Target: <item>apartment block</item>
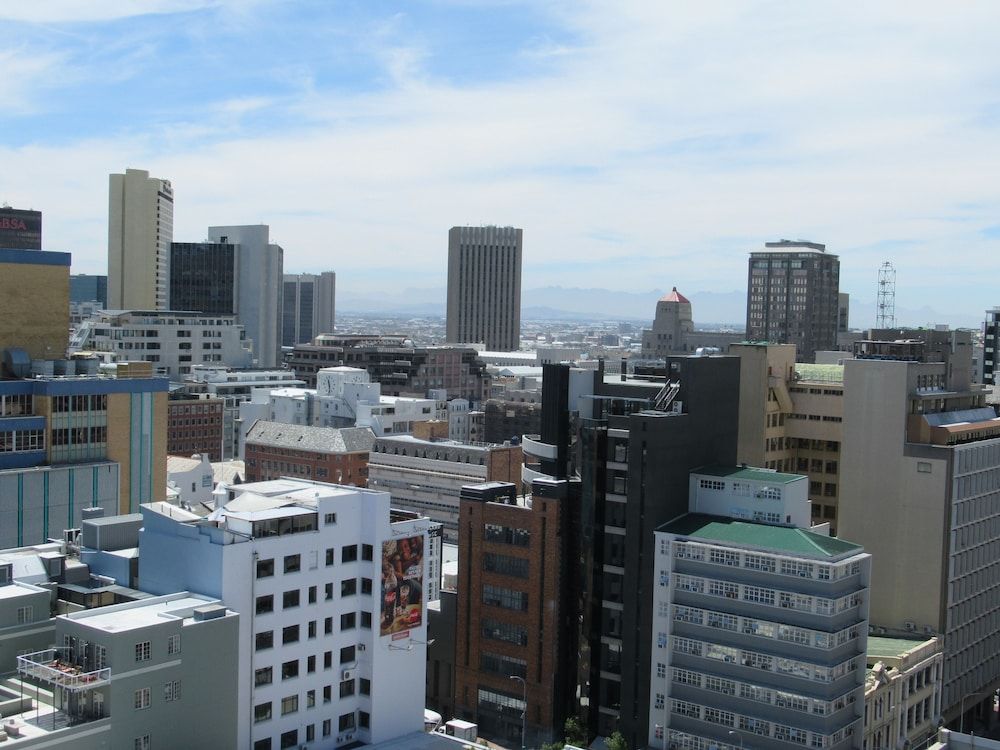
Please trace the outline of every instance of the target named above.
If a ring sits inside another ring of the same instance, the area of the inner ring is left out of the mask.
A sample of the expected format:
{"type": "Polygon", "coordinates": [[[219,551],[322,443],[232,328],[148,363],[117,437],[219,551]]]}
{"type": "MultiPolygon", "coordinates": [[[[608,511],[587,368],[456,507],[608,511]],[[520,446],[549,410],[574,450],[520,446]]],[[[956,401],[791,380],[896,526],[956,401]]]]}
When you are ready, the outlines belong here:
{"type": "MultiPolygon", "coordinates": [[[[862,748],[867,620],[871,559],[858,545],[790,525],[765,523],[693,512],[660,526],[655,533],[656,556],[650,561],[658,581],[650,599],[654,610],[651,633],[650,691],[646,742],[653,748],[665,745],[692,750],[788,747],[788,743],[817,748],[862,748]]],[[[717,473],[693,476],[701,487],[728,494],[737,506],[782,502],[781,485],[758,470],[756,478],[740,473],[720,478],[717,473]]]]}
{"type": "Polygon", "coordinates": [[[16,698],[13,717],[5,719],[4,728],[13,747],[64,747],[73,749],[179,747],[236,748],[236,671],[229,669],[205,669],[207,663],[234,664],[237,658],[238,616],[212,598],[177,592],[167,595],[61,615],[55,622],[55,643],[53,647],[17,656],[17,671],[24,693],[16,698]],[[37,691],[26,687],[25,680],[37,686],[37,691]],[[31,710],[17,712],[26,703],[31,710]]]}
{"type": "Polygon", "coordinates": [[[111,174],[109,178],[108,269],[108,308],[116,310],[132,309],[161,310],[169,308],[170,264],[170,247],[173,231],[173,190],[170,181],[152,177],[145,170],[127,169],[124,174],[111,174]]]}
{"type": "Polygon", "coordinates": [[[237,747],[260,749],[309,745],[336,747],[374,744],[422,730],[427,638],[425,599],[429,521],[414,514],[391,509],[388,493],[300,480],[285,479],[228,487],[229,499],[205,518],[166,504],[143,505],[143,527],[140,538],[140,586],[151,593],[193,589],[217,598],[239,615],[238,653],[234,657],[237,747]]]}
{"type": "Polygon", "coordinates": [[[287,365],[310,387],[315,387],[317,372],[325,367],[344,366],[366,369],[374,382],[381,383],[383,394],[392,396],[425,395],[431,390],[446,390],[448,398],[464,398],[474,404],[481,403],[489,394],[490,378],[473,347],[445,346],[418,347],[403,336],[369,335],[336,335],[320,334],[314,338],[313,343],[296,345],[287,359],[287,365]]]}
{"type": "Polygon", "coordinates": [[[801,362],[813,362],[817,350],[837,350],[839,295],[839,257],[826,252],[825,245],[801,240],[766,242],[764,249],[751,252],[749,262],[746,340],[794,344],[801,362]]]}
{"type": "Polygon", "coordinates": [[[462,489],[459,552],[462,562],[458,592],[455,652],[455,707],[459,716],[476,722],[481,736],[506,745],[535,747],[562,737],[562,728],[575,703],[577,644],[577,525],[579,517],[579,482],[564,480],[539,480],[533,483],[531,496],[518,497],[515,484],[494,482],[468,486],[462,489]],[[522,738],[522,712],[526,733],[522,738]]]}
{"type": "Polygon", "coordinates": [[[449,232],[446,340],[450,343],[483,343],[488,350],[509,351],[520,349],[521,274],[523,229],[511,227],[484,226],[480,227],[452,227],[449,232]]]}
{"type": "Polygon", "coordinates": [[[992,692],[1000,683],[1000,635],[991,624],[1000,616],[1000,597],[995,582],[1000,579],[1000,536],[996,529],[1000,511],[1000,426],[994,408],[985,406],[985,389],[961,380],[960,373],[969,373],[970,346],[958,344],[963,335],[959,331],[954,345],[942,346],[908,335],[900,339],[858,342],[859,358],[844,362],[844,433],[838,532],[863,543],[873,556],[871,623],[892,635],[936,635],[944,638],[944,657],[941,713],[945,721],[958,723],[961,706],[971,710],[978,701],[963,701],[969,695],[992,692]]]}
{"type": "Polygon", "coordinates": [[[450,440],[425,440],[409,436],[377,437],[368,460],[368,487],[390,493],[394,506],[418,512],[443,525],[445,540],[453,543],[458,540],[459,530],[460,497],[464,486],[486,482],[505,482],[520,486],[523,461],[522,448],[518,445],[466,445],[450,440]]]}
{"type": "Polygon", "coordinates": [[[332,482],[338,484],[365,487],[368,481],[368,460],[376,437],[369,427],[334,428],[305,426],[258,420],[251,427],[244,441],[244,452],[248,482],[255,482],[286,477],[298,477],[332,482]]]}
{"type": "Polygon", "coordinates": [[[334,272],[328,271],[317,274],[284,274],[284,285],[282,319],[282,346],[291,347],[297,344],[308,344],[317,336],[324,333],[332,334],[335,329],[335,295],[336,277],[334,272]]]}
{"type": "Polygon", "coordinates": [[[125,311],[99,311],[90,319],[81,323],[73,335],[70,347],[72,351],[109,353],[111,361],[144,361],[153,363],[155,373],[178,383],[190,374],[194,365],[203,364],[245,367],[253,362],[253,342],[248,340],[244,328],[231,316],[209,316],[204,314],[169,310],[156,311],[129,310],[125,311]]]}

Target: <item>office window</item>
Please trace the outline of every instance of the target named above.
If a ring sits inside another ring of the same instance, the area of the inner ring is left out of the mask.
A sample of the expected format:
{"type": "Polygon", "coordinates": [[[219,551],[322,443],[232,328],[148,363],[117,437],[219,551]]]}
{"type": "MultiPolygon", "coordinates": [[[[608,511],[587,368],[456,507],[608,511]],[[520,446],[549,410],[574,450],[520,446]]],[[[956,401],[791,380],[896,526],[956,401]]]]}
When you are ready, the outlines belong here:
{"type": "Polygon", "coordinates": [[[285,645],[298,642],[299,640],[299,625],[291,625],[282,629],[282,644],[285,645]]]}
{"type": "Polygon", "coordinates": [[[310,724],[306,726],[306,742],[311,742],[315,740],[315,724],[310,724]]]}
{"type": "Polygon", "coordinates": [[[272,648],[274,644],[273,631],[264,631],[266,632],[257,633],[255,637],[255,650],[258,651],[272,648]]]}
{"type": "Polygon", "coordinates": [[[339,717],[338,726],[341,732],[353,729],[355,728],[355,713],[350,713],[344,714],[339,717]]]}
{"type": "Polygon", "coordinates": [[[332,651],[325,651],[324,654],[324,669],[328,669],[332,668],[332,651]]]}
{"type": "Polygon", "coordinates": [[[332,686],[326,685],[323,689],[323,703],[329,703],[332,699],[332,686]]]}
{"type": "Polygon", "coordinates": [[[291,748],[295,748],[298,744],[298,730],[291,730],[281,734],[280,739],[280,747],[283,750],[287,750],[291,748]]]}
{"type": "Polygon", "coordinates": [[[362,728],[369,728],[370,724],[370,716],[367,712],[363,711],[358,711],[359,726],[362,728]]]}
{"type": "Polygon", "coordinates": [[[316,655],[309,655],[307,658],[307,673],[311,674],[316,671],[316,655]]]}
{"type": "Polygon", "coordinates": [[[317,586],[310,586],[308,589],[308,604],[315,604],[317,600],[317,586]]]}
{"type": "Polygon", "coordinates": [[[259,615],[270,613],[274,611],[274,599],[273,595],[263,595],[256,598],[256,614],[259,615]]]}
{"type": "Polygon", "coordinates": [[[282,699],[281,704],[281,711],[282,715],[294,713],[298,711],[298,695],[291,695],[293,696],[288,696],[282,699]]]}
{"type": "Polygon", "coordinates": [[[263,667],[255,670],[255,687],[257,687],[271,684],[273,677],[273,671],[272,667],[263,667]]]}
{"type": "Polygon", "coordinates": [[[355,680],[353,679],[342,681],[339,686],[340,698],[349,697],[355,695],[355,680]]]}
{"type": "Polygon", "coordinates": [[[151,642],[149,641],[139,643],[135,644],[135,661],[138,662],[149,660],[151,657],[151,642]]]}
{"type": "Polygon", "coordinates": [[[259,704],[254,707],[254,722],[259,723],[271,719],[272,713],[272,705],[270,701],[265,703],[259,704]]]}
{"type": "Polygon", "coordinates": [[[336,524],[337,520],[336,513],[326,513],[324,516],[324,524],[329,525],[336,524]]]}
{"type": "Polygon", "coordinates": [[[299,663],[297,659],[289,661],[283,663],[281,669],[282,670],[281,677],[284,680],[298,677],[299,673],[299,663]]]}
{"type": "Polygon", "coordinates": [[[33,605],[25,605],[27,606],[18,607],[16,616],[17,618],[17,624],[26,624],[33,621],[33,605]]]}
{"type": "Polygon", "coordinates": [[[362,594],[367,595],[371,595],[372,593],[373,584],[372,579],[363,577],[361,580],[361,590],[362,594]]]}
{"type": "Polygon", "coordinates": [[[361,611],[361,628],[372,629],[372,616],[371,612],[367,611],[361,611]]]}
{"type": "Polygon", "coordinates": [[[149,735],[145,735],[134,739],[134,750],[150,750],[151,746],[150,737],[149,735]]]}
{"type": "Polygon", "coordinates": [[[342,562],[345,563],[357,561],[358,554],[357,545],[347,545],[342,548],[342,562]]]}
{"type": "Polygon", "coordinates": [[[373,561],[373,546],[369,544],[362,544],[362,559],[365,561],[373,561]]]}
{"type": "Polygon", "coordinates": [[[300,571],[301,567],[301,557],[298,553],[294,555],[289,555],[284,557],[284,574],[292,573],[300,571]]]}
{"type": "Polygon", "coordinates": [[[263,738],[254,742],[253,746],[253,750],[271,750],[272,746],[271,738],[263,738]]]}
{"type": "Polygon", "coordinates": [[[348,613],[342,613],[340,620],[340,627],[341,631],[353,629],[356,627],[356,612],[350,612],[348,613]]]}
{"type": "Polygon", "coordinates": [[[181,652],[181,634],[170,635],[168,639],[168,646],[167,651],[168,655],[177,654],[181,652]]]}
{"type": "Polygon", "coordinates": [[[273,576],[275,568],[273,559],[268,559],[264,560],[258,560],[256,567],[256,577],[259,579],[273,576]]]}
{"type": "Polygon", "coordinates": [[[300,593],[298,589],[283,592],[282,603],[283,609],[286,609],[298,607],[300,603],[300,593]]]}
{"type": "Polygon", "coordinates": [[[329,735],[332,734],[332,720],[328,719],[323,721],[322,727],[322,731],[323,737],[331,736],[329,735]]]}
{"type": "Polygon", "coordinates": [[[333,630],[333,617],[328,617],[324,619],[324,634],[328,635],[332,634],[333,630]]]}
{"type": "Polygon", "coordinates": [[[335,562],[335,548],[327,548],[325,551],[325,566],[333,566],[335,562]]]}
{"type": "Polygon", "coordinates": [[[317,621],[313,620],[308,622],[307,627],[307,638],[311,639],[316,637],[317,633],[317,621]]]}
{"type": "Polygon", "coordinates": [[[347,646],[340,649],[340,664],[350,663],[355,661],[355,645],[347,646]]]}
{"type": "Polygon", "coordinates": [[[343,597],[352,596],[357,594],[357,579],[352,578],[341,581],[341,596],[343,597]]]}
{"type": "Polygon", "coordinates": [[[363,677],[359,679],[359,693],[362,695],[370,695],[370,680],[363,677]]]}
{"type": "Polygon", "coordinates": [[[145,687],[134,691],[134,708],[137,710],[147,709],[151,704],[151,691],[149,687],[145,687]]]}

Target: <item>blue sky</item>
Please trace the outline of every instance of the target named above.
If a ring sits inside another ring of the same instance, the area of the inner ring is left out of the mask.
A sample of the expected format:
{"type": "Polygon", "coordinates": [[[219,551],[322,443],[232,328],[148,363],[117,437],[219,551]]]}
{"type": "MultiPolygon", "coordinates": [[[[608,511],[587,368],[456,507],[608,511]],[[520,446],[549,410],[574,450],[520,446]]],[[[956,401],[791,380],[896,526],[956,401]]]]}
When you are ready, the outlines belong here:
{"type": "Polygon", "coordinates": [[[887,258],[898,266],[898,306],[973,317],[1000,301],[1000,181],[1000,56],[994,54],[1000,4],[970,2],[946,12],[937,2],[881,2],[873,8],[833,2],[545,2],[434,0],[424,2],[211,0],[52,0],[0,4],[4,98],[0,119],[0,201],[44,210],[46,246],[73,252],[75,271],[98,273],[106,266],[107,175],[133,166],[173,180],[176,240],[199,240],[211,224],[268,222],[290,271],[335,269],[341,294],[436,290],[444,286],[447,228],[453,224],[512,223],[525,229],[525,287],[554,285],[635,290],[677,287],[686,292],[744,290],[746,252],[771,238],[800,237],[826,242],[842,259],[842,286],[861,305],[874,299],[877,268],[887,258]]]}

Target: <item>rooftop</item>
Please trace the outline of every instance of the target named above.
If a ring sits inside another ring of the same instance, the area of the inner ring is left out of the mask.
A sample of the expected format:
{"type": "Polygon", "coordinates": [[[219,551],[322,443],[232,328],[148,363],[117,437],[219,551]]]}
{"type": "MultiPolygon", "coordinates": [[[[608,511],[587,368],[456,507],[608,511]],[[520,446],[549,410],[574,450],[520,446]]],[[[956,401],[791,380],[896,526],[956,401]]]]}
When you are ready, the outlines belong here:
{"type": "Polygon", "coordinates": [[[862,552],[863,547],[834,537],[829,537],[800,528],[770,525],[701,514],[688,513],[660,526],[656,531],[712,542],[730,543],[736,545],[815,558],[838,558],[862,552]]]}
{"type": "Polygon", "coordinates": [[[905,638],[878,636],[869,636],[867,640],[867,654],[870,661],[876,659],[898,657],[915,648],[927,642],[929,638],[905,638]]]}
{"type": "Polygon", "coordinates": [[[136,629],[158,624],[170,619],[188,619],[193,617],[194,609],[220,603],[215,599],[185,592],[150,598],[138,601],[86,610],[64,615],[68,619],[108,632],[118,632],[136,629]]]}
{"type": "Polygon", "coordinates": [[[273,447],[329,453],[350,453],[370,451],[374,443],[375,437],[371,429],[367,427],[336,428],[307,426],[257,420],[247,434],[245,444],[260,444],[273,447]]]}
{"type": "Polygon", "coordinates": [[[691,472],[692,474],[713,476],[723,478],[761,482],[768,482],[774,484],[785,484],[808,479],[805,475],[785,473],[761,468],[747,467],[702,467],[691,472]]]}
{"type": "Polygon", "coordinates": [[[690,300],[679,293],[676,286],[674,286],[669,294],[662,297],[659,301],[663,302],[686,303],[690,304],[690,300]]]}

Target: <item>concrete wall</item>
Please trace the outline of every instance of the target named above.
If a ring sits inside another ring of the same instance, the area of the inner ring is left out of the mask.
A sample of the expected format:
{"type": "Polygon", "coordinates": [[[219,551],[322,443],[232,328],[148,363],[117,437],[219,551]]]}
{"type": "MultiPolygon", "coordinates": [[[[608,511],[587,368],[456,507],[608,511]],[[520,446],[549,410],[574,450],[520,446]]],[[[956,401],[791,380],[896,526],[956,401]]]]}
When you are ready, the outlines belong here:
{"type": "Polygon", "coordinates": [[[65,357],[69,331],[69,254],[37,251],[0,250],[0,276],[3,280],[3,290],[0,294],[0,352],[9,347],[22,347],[32,359],[60,359],[65,357]]]}

